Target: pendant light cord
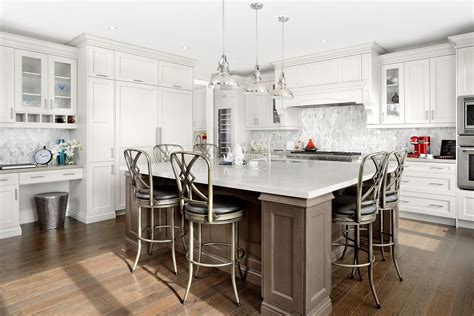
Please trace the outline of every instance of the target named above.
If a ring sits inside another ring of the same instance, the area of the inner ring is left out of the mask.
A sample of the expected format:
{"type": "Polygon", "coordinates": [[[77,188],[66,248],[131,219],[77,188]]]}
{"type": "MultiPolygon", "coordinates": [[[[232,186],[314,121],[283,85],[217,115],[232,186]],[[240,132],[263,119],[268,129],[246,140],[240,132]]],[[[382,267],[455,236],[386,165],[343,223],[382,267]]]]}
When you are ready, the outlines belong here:
{"type": "Polygon", "coordinates": [[[284,70],[284,26],[285,22],[284,21],[280,22],[282,23],[282,40],[281,47],[282,63],[282,74],[284,70]]]}
{"type": "Polygon", "coordinates": [[[222,0],[222,41],[223,55],[225,55],[225,22],[224,24],[225,18],[224,1],[225,0],[222,0]]]}
{"type": "Polygon", "coordinates": [[[255,36],[256,42],[256,65],[258,65],[258,9],[255,10],[256,16],[256,32],[255,30],[256,38],[255,36]]]}

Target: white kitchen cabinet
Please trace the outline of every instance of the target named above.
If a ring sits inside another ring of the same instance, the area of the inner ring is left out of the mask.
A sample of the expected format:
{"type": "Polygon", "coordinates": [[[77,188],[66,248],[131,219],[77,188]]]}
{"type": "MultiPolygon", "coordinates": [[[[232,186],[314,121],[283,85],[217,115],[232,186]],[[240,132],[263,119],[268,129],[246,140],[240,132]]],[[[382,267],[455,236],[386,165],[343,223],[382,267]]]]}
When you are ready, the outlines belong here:
{"type": "Polygon", "coordinates": [[[88,181],[87,190],[87,217],[90,218],[105,216],[108,214],[115,216],[114,191],[114,175],[115,171],[113,162],[99,162],[95,163],[87,163],[87,177],[88,181]]]}
{"type": "Polygon", "coordinates": [[[192,147],[193,141],[192,118],[192,92],[184,90],[165,88],[159,87],[159,109],[158,118],[159,122],[161,143],[166,144],[179,144],[189,151],[192,147]]]}
{"type": "Polygon", "coordinates": [[[381,99],[382,109],[382,115],[381,120],[383,124],[400,124],[404,123],[405,114],[404,95],[404,64],[402,63],[386,65],[381,67],[381,81],[382,83],[381,88],[382,101],[381,99]]]}
{"type": "Polygon", "coordinates": [[[106,49],[93,46],[89,46],[87,50],[87,55],[88,75],[91,76],[112,79],[114,79],[114,63],[115,63],[113,50],[106,49]]]}
{"type": "Polygon", "coordinates": [[[54,56],[49,56],[48,59],[48,80],[49,112],[56,114],[76,114],[77,94],[77,61],[73,59],[54,56]]]}
{"type": "MultiPolygon", "coordinates": [[[[156,145],[156,136],[158,100],[158,88],[153,86],[132,83],[120,82],[116,81],[116,126],[117,148],[125,147],[144,146],[152,146],[156,145]]],[[[183,122],[175,121],[176,129],[189,122],[183,122]]],[[[187,128],[192,129],[192,118],[190,120],[187,128]]],[[[175,105],[171,103],[169,106],[173,110],[175,105]]],[[[190,117],[192,117],[192,110],[190,106],[190,117]]],[[[177,108],[175,112],[180,112],[177,108]]],[[[188,105],[191,106],[191,101],[188,105]]]]}
{"type": "Polygon", "coordinates": [[[430,59],[430,117],[431,123],[456,123],[456,69],[455,55],[448,55],[430,59]]]}
{"type": "Polygon", "coordinates": [[[474,46],[468,46],[470,47],[457,48],[457,92],[458,96],[470,95],[474,95],[474,46]]]}
{"type": "Polygon", "coordinates": [[[15,121],[14,104],[14,48],[4,47],[0,46],[0,122],[5,122],[7,123],[15,121]]]}
{"type": "Polygon", "coordinates": [[[246,115],[246,128],[270,127],[273,125],[271,116],[272,114],[272,99],[271,95],[266,96],[264,95],[246,95],[245,98],[246,107],[245,105],[246,115]]]}
{"type": "Polygon", "coordinates": [[[207,98],[207,88],[199,89],[193,91],[193,126],[194,130],[201,131],[207,129],[207,118],[206,120],[207,112],[207,104],[206,106],[207,98]]]}
{"type": "Polygon", "coordinates": [[[115,79],[120,80],[154,85],[158,85],[158,60],[124,53],[120,52],[115,52],[115,79]]]}
{"type": "Polygon", "coordinates": [[[47,75],[48,69],[48,57],[47,55],[34,52],[19,50],[15,50],[15,109],[18,113],[24,111],[38,113],[47,112],[49,107],[48,100],[48,79],[47,75]]]}
{"type": "Polygon", "coordinates": [[[88,100],[87,117],[88,115],[87,126],[89,131],[88,136],[88,162],[98,162],[113,161],[114,157],[115,143],[115,85],[113,80],[89,77],[88,80],[88,100]]]}
{"type": "Polygon", "coordinates": [[[404,82],[405,86],[404,95],[405,119],[405,123],[409,124],[414,123],[429,123],[430,121],[430,76],[430,70],[429,68],[430,64],[428,59],[424,59],[420,60],[405,62],[404,77],[404,82]]]}
{"type": "Polygon", "coordinates": [[[22,234],[21,233],[21,229],[19,225],[19,208],[18,189],[19,189],[18,185],[0,185],[0,238],[5,238],[22,234]]]}
{"type": "Polygon", "coordinates": [[[462,220],[470,221],[474,221],[474,191],[462,190],[458,190],[458,218],[462,220]]]}
{"type": "Polygon", "coordinates": [[[192,90],[193,84],[193,71],[192,67],[191,67],[167,62],[159,61],[159,86],[180,89],[188,90],[192,90]]]}

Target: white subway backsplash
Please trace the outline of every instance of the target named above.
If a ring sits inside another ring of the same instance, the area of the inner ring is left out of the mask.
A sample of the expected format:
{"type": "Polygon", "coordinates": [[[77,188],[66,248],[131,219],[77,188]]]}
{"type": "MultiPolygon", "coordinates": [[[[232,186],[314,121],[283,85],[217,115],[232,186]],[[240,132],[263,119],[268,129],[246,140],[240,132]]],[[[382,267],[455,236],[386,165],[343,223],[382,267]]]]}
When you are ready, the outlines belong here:
{"type": "Polygon", "coordinates": [[[34,153],[45,146],[49,149],[57,143],[58,139],[63,139],[68,140],[70,136],[69,130],[59,129],[38,129],[30,128],[26,129],[12,128],[0,128],[0,164],[25,163],[30,163],[34,162],[34,153]]]}
{"type": "MultiPolygon", "coordinates": [[[[439,154],[442,139],[456,139],[456,128],[424,128],[372,129],[366,127],[366,113],[361,105],[354,106],[338,106],[303,109],[301,115],[302,127],[300,131],[277,131],[273,139],[272,149],[285,149],[287,140],[301,140],[306,145],[308,139],[312,138],[318,149],[323,150],[360,152],[364,154],[383,150],[388,151],[400,148],[413,148],[409,144],[410,136],[431,136],[431,150],[434,155],[439,154]]],[[[253,131],[249,138],[255,140],[257,144],[266,144],[270,131],[253,131]]]]}

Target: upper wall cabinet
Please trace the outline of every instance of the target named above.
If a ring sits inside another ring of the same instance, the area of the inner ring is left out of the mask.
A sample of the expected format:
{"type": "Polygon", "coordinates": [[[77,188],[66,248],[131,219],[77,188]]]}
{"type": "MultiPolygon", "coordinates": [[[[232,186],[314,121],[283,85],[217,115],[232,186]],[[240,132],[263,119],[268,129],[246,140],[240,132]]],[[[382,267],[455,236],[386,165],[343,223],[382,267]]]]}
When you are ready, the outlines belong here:
{"type": "Polygon", "coordinates": [[[382,123],[389,124],[399,124],[404,122],[404,112],[405,108],[404,103],[404,67],[403,63],[387,65],[381,67],[381,80],[382,94],[381,106],[382,104],[381,117],[382,123]]]}
{"type": "Polygon", "coordinates": [[[474,95],[474,46],[457,48],[457,78],[458,92],[457,90],[459,96],[468,95],[474,95]]]}
{"type": "Polygon", "coordinates": [[[0,47],[0,122],[10,123],[15,121],[14,104],[14,49],[7,47],[0,47]]]}
{"type": "Polygon", "coordinates": [[[431,119],[431,123],[448,123],[456,121],[455,105],[456,95],[455,91],[456,83],[456,72],[455,70],[456,66],[455,55],[450,55],[446,56],[443,56],[430,59],[430,89],[431,119]]]}
{"type": "Polygon", "coordinates": [[[405,63],[405,122],[409,124],[412,123],[429,123],[431,114],[430,109],[430,96],[429,98],[430,90],[429,69],[430,63],[428,59],[423,59],[421,60],[413,61],[405,63]]]}
{"type": "Polygon", "coordinates": [[[133,82],[149,84],[154,85],[158,85],[158,61],[154,59],[133,55],[120,52],[115,52],[115,59],[116,61],[115,66],[115,76],[117,80],[129,81],[133,82]]]}
{"type": "Polygon", "coordinates": [[[114,79],[114,51],[107,49],[91,46],[88,49],[88,75],[103,78],[114,79]]]}
{"type": "Polygon", "coordinates": [[[49,66],[48,69],[49,80],[48,88],[49,86],[50,111],[57,113],[72,114],[76,113],[77,91],[77,61],[75,60],[53,56],[49,56],[48,61],[49,66]]]}
{"type": "Polygon", "coordinates": [[[193,80],[193,74],[192,67],[185,66],[167,62],[159,61],[159,85],[163,87],[168,87],[177,89],[192,90],[193,80]]]}

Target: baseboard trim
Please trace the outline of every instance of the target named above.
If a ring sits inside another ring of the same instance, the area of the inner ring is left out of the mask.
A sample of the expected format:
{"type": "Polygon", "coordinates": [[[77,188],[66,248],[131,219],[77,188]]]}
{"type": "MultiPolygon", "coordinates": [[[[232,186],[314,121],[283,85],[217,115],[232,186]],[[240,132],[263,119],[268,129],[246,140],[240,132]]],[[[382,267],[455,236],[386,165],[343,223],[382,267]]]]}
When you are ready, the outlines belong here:
{"type": "Polygon", "coordinates": [[[422,221],[439,224],[447,225],[452,226],[456,226],[456,220],[451,218],[446,218],[428,215],[422,214],[416,214],[416,213],[400,211],[400,218],[403,218],[417,220],[422,221]]]}
{"type": "Polygon", "coordinates": [[[20,215],[20,224],[24,224],[28,223],[35,222],[37,221],[37,217],[36,210],[34,209],[21,209],[20,212],[19,217],[20,215]]]}
{"type": "Polygon", "coordinates": [[[22,233],[21,227],[19,226],[14,226],[16,227],[12,227],[0,230],[0,239],[12,237],[21,235],[22,233]]]}
{"type": "Polygon", "coordinates": [[[116,218],[116,214],[115,211],[110,212],[103,214],[88,215],[71,210],[70,209],[68,216],[69,216],[83,223],[88,224],[107,220],[114,219],[116,218]]]}
{"type": "Polygon", "coordinates": [[[474,222],[472,221],[468,221],[459,219],[458,222],[458,227],[466,228],[470,229],[474,229],[474,222]]]}

